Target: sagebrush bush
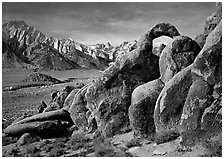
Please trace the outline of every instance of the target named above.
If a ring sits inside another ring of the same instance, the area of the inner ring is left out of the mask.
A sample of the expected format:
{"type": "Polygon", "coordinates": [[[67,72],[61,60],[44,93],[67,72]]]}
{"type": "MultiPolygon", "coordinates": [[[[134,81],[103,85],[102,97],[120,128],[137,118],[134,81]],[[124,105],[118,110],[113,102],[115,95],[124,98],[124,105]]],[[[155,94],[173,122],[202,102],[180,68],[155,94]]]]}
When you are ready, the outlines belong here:
{"type": "Polygon", "coordinates": [[[66,152],[65,151],[63,148],[55,148],[51,149],[51,150],[49,154],[50,157],[57,157],[62,155],[66,152]]]}
{"type": "Polygon", "coordinates": [[[141,144],[139,140],[140,139],[134,139],[136,138],[130,140],[124,145],[128,148],[129,148],[137,146],[141,146],[141,144]]]}

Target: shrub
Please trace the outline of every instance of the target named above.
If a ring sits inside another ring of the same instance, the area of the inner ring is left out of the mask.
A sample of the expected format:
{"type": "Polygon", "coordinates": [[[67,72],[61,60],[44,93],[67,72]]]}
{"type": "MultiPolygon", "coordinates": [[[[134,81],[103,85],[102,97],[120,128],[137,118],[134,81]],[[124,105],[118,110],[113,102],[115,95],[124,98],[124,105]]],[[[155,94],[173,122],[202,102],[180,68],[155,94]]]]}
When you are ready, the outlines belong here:
{"type": "Polygon", "coordinates": [[[89,144],[87,143],[91,141],[90,138],[87,137],[83,134],[79,132],[74,132],[72,135],[72,136],[69,142],[72,149],[73,151],[74,149],[74,151],[79,149],[82,148],[88,148],[88,146],[89,144]]]}
{"type": "Polygon", "coordinates": [[[128,149],[129,148],[137,146],[141,146],[141,144],[139,140],[137,139],[132,139],[128,141],[125,145],[128,149]]]}
{"type": "Polygon", "coordinates": [[[66,152],[65,151],[63,148],[55,148],[51,149],[51,150],[49,154],[50,157],[57,157],[62,155],[66,152]]]}

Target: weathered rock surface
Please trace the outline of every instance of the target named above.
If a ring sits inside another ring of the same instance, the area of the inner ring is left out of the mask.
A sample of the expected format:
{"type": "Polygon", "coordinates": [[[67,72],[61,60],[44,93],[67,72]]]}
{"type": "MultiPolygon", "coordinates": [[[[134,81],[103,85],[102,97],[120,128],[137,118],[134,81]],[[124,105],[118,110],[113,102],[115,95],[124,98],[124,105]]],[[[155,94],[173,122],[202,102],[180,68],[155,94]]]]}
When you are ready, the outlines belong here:
{"type": "Polygon", "coordinates": [[[88,109],[86,107],[86,103],[87,103],[85,99],[85,94],[89,85],[86,85],[78,91],[75,95],[72,103],[69,109],[69,112],[72,119],[74,123],[80,130],[84,131],[84,132],[88,130],[88,118],[87,120],[86,116],[88,109]]]}
{"type": "Polygon", "coordinates": [[[42,113],[44,110],[44,108],[45,110],[47,106],[45,102],[44,101],[40,101],[42,102],[36,107],[38,113],[42,113]]]}
{"type": "Polygon", "coordinates": [[[212,32],[219,23],[221,21],[222,17],[222,4],[221,2],[217,2],[216,5],[215,10],[212,15],[206,18],[204,30],[204,34],[208,34],[207,35],[212,32]]]}
{"type": "Polygon", "coordinates": [[[213,101],[212,105],[205,109],[201,118],[201,128],[204,133],[206,133],[206,136],[213,136],[221,132],[222,132],[222,106],[221,97],[219,97],[219,98],[213,101]]]}
{"type": "Polygon", "coordinates": [[[206,18],[204,29],[203,33],[198,35],[198,36],[195,37],[195,41],[199,44],[202,49],[204,45],[207,37],[212,30],[218,25],[222,18],[222,3],[217,1],[216,6],[214,13],[210,16],[206,18]]]}
{"type": "Polygon", "coordinates": [[[132,96],[132,101],[131,105],[129,109],[129,116],[130,122],[134,130],[142,135],[143,134],[151,134],[155,132],[155,127],[153,118],[154,110],[157,98],[164,87],[164,83],[166,83],[178,72],[192,63],[199,52],[200,48],[197,43],[188,37],[184,36],[177,36],[165,47],[161,54],[159,62],[160,70],[160,75],[161,73],[160,79],[155,80],[147,83],[138,87],[133,91],[132,96]]]}
{"type": "Polygon", "coordinates": [[[167,83],[159,96],[157,100],[156,105],[154,116],[157,131],[162,131],[165,129],[173,129],[178,131],[178,126],[181,125],[181,134],[184,139],[182,140],[190,140],[195,139],[190,135],[193,130],[200,130],[194,133],[198,135],[201,131],[201,120],[203,112],[207,107],[211,106],[213,100],[212,93],[212,86],[220,82],[221,78],[220,77],[220,70],[221,60],[222,36],[221,21],[217,26],[209,35],[203,48],[195,59],[194,63],[177,74],[167,83]]]}
{"type": "Polygon", "coordinates": [[[24,134],[25,133],[31,133],[39,136],[43,138],[49,138],[56,137],[64,135],[67,131],[66,132],[66,127],[64,126],[59,122],[55,120],[56,121],[50,120],[52,121],[36,121],[25,123],[19,124],[15,124],[11,125],[4,130],[5,134],[9,135],[10,136],[20,136],[24,134]]]}
{"type": "Polygon", "coordinates": [[[160,77],[163,82],[166,83],[178,72],[185,68],[191,64],[192,64],[195,58],[198,54],[200,50],[200,48],[198,44],[193,40],[190,38],[186,36],[179,36],[175,38],[163,49],[159,62],[160,70],[161,77],[160,77]]]}
{"type": "Polygon", "coordinates": [[[58,110],[62,108],[63,108],[64,104],[65,101],[67,97],[72,91],[75,87],[71,86],[66,86],[62,91],[53,93],[52,96],[52,100],[44,110],[43,112],[53,111],[54,110],[58,110]]]}
{"type": "Polygon", "coordinates": [[[161,131],[164,129],[177,129],[176,125],[177,126],[179,122],[179,119],[182,113],[182,108],[185,101],[186,96],[187,98],[187,93],[192,83],[192,78],[191,71],[187,68],[182,71],[178,73],[168,82],[166,84],[162,91],[157,99],[154,114],[154,119],[157,131],[161,131]]]}
{"type": "Polygon", "coordinates": [[[196,135],[200,135],[198,134],[199,132],[197,131],[200,131],[201,121],[200,122],[204,109],[211,105],[213,99],[208,95],[211,95],[212,91],[211,86],[201,79],[194,81],[192,85],[191,85],[187,95],[187,97],[183,107],[182,113],[179,126],[179,131],[181,134],[183,140],[186,140],[190,135],[192,139],[197,137],[194,136],[196,135]]]}
{"type": "MultiPolygon", "coordinates": [[[[159,77],[158,57],[152,53],[152,40],[157,37],[164,35],[164,34],[173,37],[179,35],[178,31],[171,25],[166,23],[162,23],[155,26],[145,34],[141,38],[138,42],[137,48],[134,50],[117,58],[114,64],[104,71],[102,77],[88,87],[85,94],[85,99],[87,103],[85,107],[87,112],[88,109],[93,113],[97,123],[98,129],[102,131],[104,136],[108,136],[107,130],[114,127],[117,125],[116,118],[118,118],[122,121],[129,121],[127,119],[128,108],[130,105],[131,94],[135,87],[141,84],[155,79],[159,77]]],[[[71,114],[79,113],[71,106],[70,109],[71,114]]],[[[125,126],[128,122],[123,122],[121,126],[125,126]]],[[[84,119],[81,120],[84,121],[84,119]]]]}
{"type": "Polygon", "coordinates": [[[161,54],[163,50],[166,46],[166,45],[162,43],[158,45],[153,47],[153,48],[152,52],[159,57],[160,57],[161,54]]]}
{"type": "Polygon", "coordinates": [[[130,123],[136,134],[137,135],[141,135],[150,134],[154,132],[155,132],[155,127],[153,118],[154,108],[157,98],[159,95],[164,86],[164,84],[160,79],[156,79],[140,86],[139,86],[133,91],[131,101],[131,105],[129,108],[129,119],[130,123]]]}
{"type": "Polygon", "coordinates": [[[24,133],[26,134],[23,134],[17,142],[17,145],[23,145],[30,144],[31,143],[40,141],[40,137],[37,136],[33,134],[28,133],[24,133]]]}

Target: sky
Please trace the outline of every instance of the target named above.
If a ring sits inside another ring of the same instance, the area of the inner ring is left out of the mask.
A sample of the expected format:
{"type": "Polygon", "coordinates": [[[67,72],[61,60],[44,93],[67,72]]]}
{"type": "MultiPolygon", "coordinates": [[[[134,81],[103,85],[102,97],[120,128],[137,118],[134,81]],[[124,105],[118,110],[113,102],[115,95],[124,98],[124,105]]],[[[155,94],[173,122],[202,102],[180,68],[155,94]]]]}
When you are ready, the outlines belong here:
{"type": "MultiPolygon", "coordinates": [[[[160,22],[168,22],[174,25],[182,35],[188,36],[192,38],[203,32],[203,28],[205,23],[205,19],[214,12],[215,6],[214,2],[209,3],[201,2],[198,3],[194,2],[166,2],[168,3],[160,2],[125,2],[121,3],[117,2],[59,2],[30,2],[32,3],[24,2],[2,2],[2,23],[4,23],[13,20],[21,20],[25,21],[27,25],[34,27],[49,37],[53,37],[61,39],[64,38],[70,38],[77,42],[90,45],[91,44],[110,42],[113,45],[118,45],[125,41],[137,40],[147,31],[156,24],[160,22]]],[[[169,38],[161,37],[153,41],[157,42],[169,42],[169,38]]]]}

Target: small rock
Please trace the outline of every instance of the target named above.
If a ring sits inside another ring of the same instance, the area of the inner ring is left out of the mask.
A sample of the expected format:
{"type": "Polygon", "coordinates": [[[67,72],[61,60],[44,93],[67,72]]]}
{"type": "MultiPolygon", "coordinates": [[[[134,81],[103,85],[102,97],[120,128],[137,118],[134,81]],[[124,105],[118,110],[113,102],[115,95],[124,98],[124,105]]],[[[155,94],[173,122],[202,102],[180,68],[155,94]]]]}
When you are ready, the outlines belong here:
{"type": "Polygon", "coordinates": [[[26,134],[23,134],[17,142],[18,145],[23,145],[30,144],[31,143],[40,141],[40,138],[37,136],[33,134],[28,133],[24,133],[26,134]]]}
{"type": "Polygon", "coordinates": [[[158,149],[157,149],[153,151],[153,154],[156,155],[164,155],[168,152],[166,150],[158,149]]]}
{"type": "Polygon", "coordinates": [[[137,146],[134,146],[136,147],[131,147],[131,148],[127,150],[127,152],[132,153],[141,147],[137,146]]]}

